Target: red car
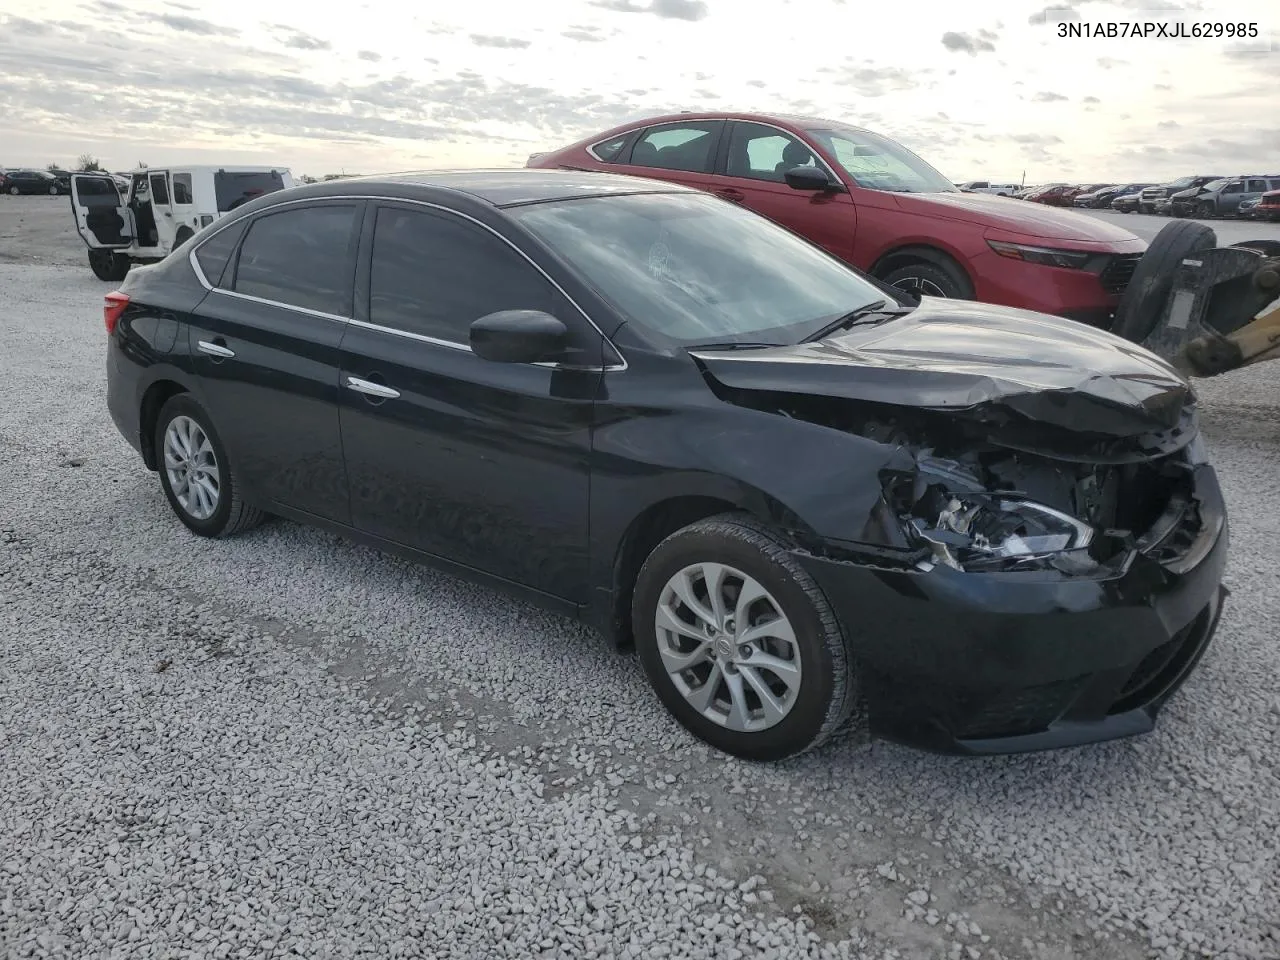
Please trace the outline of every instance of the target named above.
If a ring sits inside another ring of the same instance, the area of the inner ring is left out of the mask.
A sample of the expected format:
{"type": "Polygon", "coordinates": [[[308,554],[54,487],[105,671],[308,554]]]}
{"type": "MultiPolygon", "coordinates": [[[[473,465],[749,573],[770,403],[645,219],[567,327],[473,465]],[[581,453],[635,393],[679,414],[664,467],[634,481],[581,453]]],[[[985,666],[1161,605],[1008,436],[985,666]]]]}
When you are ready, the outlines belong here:
{"type": "Polygon", "coordinates": [[[915,154],[886,137],[838,122],[789,116],[718,113],[685,113],[640,120],[590,137],[559,150],[531,156],[525,166],[620,172],[680,183],[705,190],[764,215],[886,283],[918,294],[983,300],[1106,325],[1146,243],[1133,234],[1087,215],[1035,206],[1007,198],[958,192],[954,184],[915,154]]]}
{"type": "Polygon", "coordinates": [[[1255,209],[1254,217],[1271,221],[1280,221],[1280,190],[1266,192],[1261,196],[1259,204],[1255,209]]]}

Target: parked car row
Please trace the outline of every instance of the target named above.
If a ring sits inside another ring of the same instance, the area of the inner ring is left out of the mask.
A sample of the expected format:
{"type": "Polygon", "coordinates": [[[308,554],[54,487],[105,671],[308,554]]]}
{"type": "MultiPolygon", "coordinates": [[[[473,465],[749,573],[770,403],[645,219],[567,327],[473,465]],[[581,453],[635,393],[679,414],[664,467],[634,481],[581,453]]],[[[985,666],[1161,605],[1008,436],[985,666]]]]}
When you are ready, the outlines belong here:
{"type": "Polygon", "coordinates": [[[1262,203],[1266,194],[1280,190],[1280,174],[1250,174],[1231,177],[1216,175],[1190,175],[1165,183],[1079,184],[1055,183],[1015,190],[1010,196],[1050,206],[1069,206],[1079,209],[1111,209],[1125,213],[1135,212],[1178,217],[1210,218],[1235,217],[1271,219],[1273,203],[1262,203]]]}

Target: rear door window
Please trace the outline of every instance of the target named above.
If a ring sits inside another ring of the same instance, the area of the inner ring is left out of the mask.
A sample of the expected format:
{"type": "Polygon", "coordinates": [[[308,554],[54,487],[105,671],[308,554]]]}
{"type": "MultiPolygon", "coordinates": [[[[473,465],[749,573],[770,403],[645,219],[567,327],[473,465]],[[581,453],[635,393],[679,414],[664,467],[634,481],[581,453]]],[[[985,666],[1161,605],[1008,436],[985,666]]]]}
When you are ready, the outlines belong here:
{"type": "Polygon", "coordinates": [[[189,204],[193,203],[192,182],[192,176],[186,172],[172,175],[173,200],[174,204],[189,204]]]}
{"type": "Polygon", "coordinates": [[[251,223],[237,259],[233,288],[235,292],[286,305],[343,317],[351,317],[359,205],[354,204],[320,204],[261,215],[251,223]]]}
{"type": "Polygon", "coordinates": [[[650,128],[643,133],[633,148],[630,163],[636,166],[699,173],[710,173],[723,121],[706,121],[668,124],[650,128]]]}

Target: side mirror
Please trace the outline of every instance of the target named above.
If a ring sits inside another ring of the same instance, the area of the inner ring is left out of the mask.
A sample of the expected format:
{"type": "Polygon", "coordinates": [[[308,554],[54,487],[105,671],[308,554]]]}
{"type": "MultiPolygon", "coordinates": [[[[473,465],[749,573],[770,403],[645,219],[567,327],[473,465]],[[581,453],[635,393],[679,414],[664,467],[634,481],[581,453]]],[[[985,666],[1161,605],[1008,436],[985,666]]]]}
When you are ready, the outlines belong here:
{"type": "Polygon", "coordinates": [[[845,188],[841,184],[833,182],[825,170],[815,166],[798,166],[785,171],[784,178],[788,186],[795,190],[808,191],[843,192],[845,188]]]}
{"type": "Polygon", "coordinates": [[[489,314],[473,322],[469,329],[470,347],[475,354],[485,360],[508,363],[534,363],[557,359],[564,350],[568,340],[568,330],[564,323],[548,313],[534,310],[507,310],[489,314]]]}

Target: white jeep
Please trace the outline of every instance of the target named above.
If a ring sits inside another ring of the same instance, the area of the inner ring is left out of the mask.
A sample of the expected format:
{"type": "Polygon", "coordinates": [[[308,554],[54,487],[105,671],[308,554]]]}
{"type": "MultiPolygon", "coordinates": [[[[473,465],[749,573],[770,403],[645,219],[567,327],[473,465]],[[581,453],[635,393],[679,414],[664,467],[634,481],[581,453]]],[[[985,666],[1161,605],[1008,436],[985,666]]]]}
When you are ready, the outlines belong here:
{"type": "Polygon", "coordinates": [[[90,267],[99,279],[116,282],[123,279],[133,263],[158,262],[204,227],[257,196],[295,186],[289,168],[261,166],[176,166],[135,170],[130,174],[128,187],[123,196],[116,177],[106,173],[78,173],[71,176],[71,200],[78,232],[87,245],[90,267]]]}

